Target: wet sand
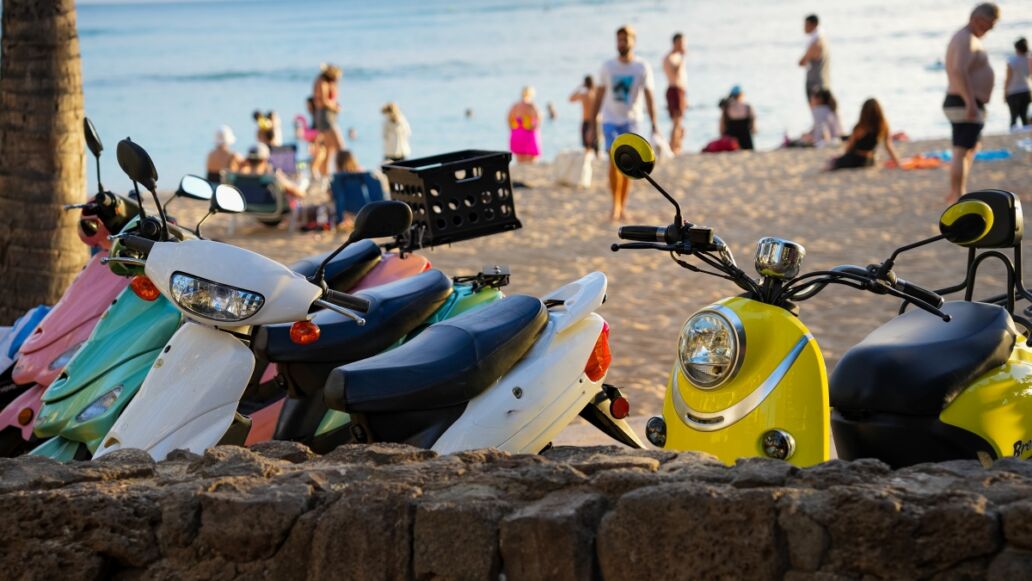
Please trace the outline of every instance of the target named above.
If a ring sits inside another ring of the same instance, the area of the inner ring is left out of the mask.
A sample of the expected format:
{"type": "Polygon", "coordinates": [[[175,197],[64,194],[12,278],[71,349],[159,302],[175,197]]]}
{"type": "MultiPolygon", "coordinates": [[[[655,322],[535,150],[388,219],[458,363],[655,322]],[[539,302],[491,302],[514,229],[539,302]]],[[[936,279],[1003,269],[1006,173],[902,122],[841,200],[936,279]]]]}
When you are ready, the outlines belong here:
{"type": "MultiPolygon", "coordinates": [[[[606,273],[609,280],[608,302],[598,311],[610,322],[613,359],[608,381],[624,388],[631,401],[634,416],[659,413],[681,325],[695,310],[715,300],[741,292],[731,282],[682,270],[665,254],[655,251],[610,251],[618,226],[608,221],[610,206],[605,161],[596,161],[592,188],[583,190],[555,185],[547,163],[512,168],[513,178],[531,186],[515,190],[516,211],[524,226],[521,230],[426,251],[434,266],[450,275],[473,274],[486,264],[508,264],[513,274],[507,293],[543,294],[595,269],[606,273]]],[[[821,169],[834,150],[782,150],[709,155],[691,154],[660,162],[653,175],[682,204],[685,220],[710,227],[729,244],[741,266],[750,272],[757,239],[770,235],[790,239],[807,247],[803,271],[828,268],[841,264],[864,265],[884,259],[897,246],[936,234],[938,219],[948,187],[948,169],[906,171],[873,169],[825,172],[821,169]]],[[[801,306],[800,317],[817,338],[831,369],[843,352],[897,312],[898,300],[833,286],[801,306]]],[[[334,248],[345,236],[338,233],[289,233],[284,226],[274,229],[240,216],[233,236],[227,233],[228,216],[217,216],[206,223],[205,234],[287,262],[334,248]]],[[[930,289],[961,281],[967,251],[941,242],[901,257],[895,265],[898,275],[930,289]]],[[[1011,148],[1016,154],[1010,160],[975,163],[969,189],[1000,188],[1017,192],[1027,204],[1032,198],[1030,154],[1014,149],[1015,136],[987,137],[986,149],[1011,148]]],[[[635,224],[667,225],[672,220],[673,208],[644,182],[633,185],[628,208],[635,224]]],[[[987,263],[977,297],[1003,292],[1003,269],[987,263]]],[[[902,156],[945,148],[947,140],[898,144],[902,156]]],[[[178,212],[189,224],[198,208],[182,201],[178,212]]]]}

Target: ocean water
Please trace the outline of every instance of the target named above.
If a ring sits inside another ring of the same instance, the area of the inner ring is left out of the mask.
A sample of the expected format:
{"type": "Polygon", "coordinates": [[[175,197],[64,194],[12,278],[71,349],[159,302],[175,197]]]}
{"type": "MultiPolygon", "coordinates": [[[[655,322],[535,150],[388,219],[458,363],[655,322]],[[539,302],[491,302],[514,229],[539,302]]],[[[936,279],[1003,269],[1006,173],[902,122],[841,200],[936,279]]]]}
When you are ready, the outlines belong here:
{"type": "MultiPolygon", "coordinates": [[[[974,0],[858,0],[830,3],[795,0],[621,0],[309,0],[285,1],[79,3],[78,15],[86,110],[111,150],[102,164],[107,187],[124,187],[125,178],[117,169],[112,149],[119,138],[130,136],[149,150],[158,166],[160,187],[172,189],[184,173],[200,173],[216,127],[226,123],[234,129],[242,152],[255,140],[254,109],[277,111],[284,120],[285,141],[292,140],[291,118],[302,113],[320,62],[333,62],[343,67],[341,127],[355,129],[358,138],[349,144],[365,167],[377,165],[382,155],[380,106],[396,100],[412,125],[414,157],[467,148],[505,149],[509,141],[505,113],[526,84],[536,87],[539,107],[553,101],[559,116],[542,127],[543,155],[548,159],[562,149],[579,147],[580,106],[566,101],[586,74],[596,75],[603,61],[615,55],[614,29],[628,22],[638,30],[637,54],[653,65],[660,127],[668,132],[661,62],[674,32],[684,32],[688,50],[687,148],[695,151],[717,135],[718,100],[739,83],[758,114],[757,148],[776,148],[785,132],[795,135],[809,128],[809,115],[803,92],[804,71],[795,64],[804,49],[803,16],[817,10],[830,47],[832,84],[844,124],[851,127],[865,98],[878,97],[894,131],[901,130],[916,138],[946,136],[949,128],[940,110],[946,75],[937,65],[950,35],[965,23],[974,0]]],[[[1032,32],[1032,0],[1002,2],[1002,19],[985,40],[999,83],[990,108],[987,131],[1006,131],[1007,113],[1000,87],[1014,39],[1032,32]]]]}

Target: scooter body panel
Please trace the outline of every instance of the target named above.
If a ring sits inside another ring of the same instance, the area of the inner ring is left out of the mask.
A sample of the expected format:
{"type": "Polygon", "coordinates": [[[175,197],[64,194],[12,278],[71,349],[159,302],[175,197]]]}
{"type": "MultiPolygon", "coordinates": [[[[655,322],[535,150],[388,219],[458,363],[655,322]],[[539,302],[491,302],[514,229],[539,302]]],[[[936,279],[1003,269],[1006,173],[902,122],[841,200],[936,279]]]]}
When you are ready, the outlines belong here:
{"type": "Polygon", "coordinates": [[[0,410],[0,431],[13,428],[21,432],[22,438],[27,441],[32,437],[33,424],[41,405],[42,394],[46,387],[38,385],[31,385],[2,410],[0,410]],[[26,424],[19,421],[23,410],[30,410],[29,420],[26,424]]]}
{"type": "Polygon", "coordinates": [[[986,373],[965,388],[941,413],[939,417],[942,422],[976,434],[992,445],[998,457],[1032,458],[1032,423],[1028,422],[1032,414],[1032,350],[1026,345],[1026,338],[1020,336],[1007,363],[986,373]]]}
{"type": "Polygon", "coordinates": [[[570,423],[601,389],[604,378],[594,383],[586,377],[583,370],[605,323],[597,314],[589,313],[587,317],[559,332],[558,316],[553,316],[531,350],[503,377],[483,393],[469,402],[463,413],[434,444],[432,450],[443,454],[476,448],[491,447],[514,453],[539,453],[570,423]]]}
{"type": "Polygon", "coordinates": [[[674,365],[664,401],[663,413],[666,425],[666,450],[695,450],[711,453],[727,464],[733,464],[738,458],[763,456],[762,435],[769,430],[778,429],[788,433],[795,442],[795,451],[787,460],[793,464],[807,466],[826,461],[830,454],[830,428],[827,374],[824,360],[816,341],[802,322],[786,310],[742,297],[721,300],[714,307],[730,310],[744,326],[744,359],[738,372],[728,382],[711,389],[701,389],[690,382],[677,361],[674,365]]]}
{"type": "Polygon", "coordinates": [[[393,252],[384,254],[381,259],[370,272],[366,274],[358,284],[348,292],[354,292],[378,286],[427,271],[432,267],[429,260],[417,254],[408,254],[403,258],[393,252]]]}
{"type": "Polygon", "coordinates": [[[170,451],[181,448],[199,453],[218,442],[232,421],[242,395],[253,372],[255,361],[251,350],[232,334],[195,323],[186,323],[177,330],[163,352],[154,363],[138,393],[121,414],[93,456],[100,457],[117,449],[138,448],[146,451],[157,460],[162,460],[170,451]],[[218,360],[218,367],[205,363],[218,360]]]}
{"type": "Polygon", "coordinates": [[[79,450],[85,445],[80,442],[66,439],[59,436],[47,439],[47,440],[29,452],[29,455],[45,457],[65,463],[75,460],[79,450]]]}
{"type": "Polygon", "coordinates": [[[301,275],[276,262],[243,248],[208,240],[186,240],[178,243],[157,243],[150,251],[146,264],[146,274],[164,296],[170,297],[171,276],[177,272],[231,287],[257,293],[264,297],[264,303],[255,314],[241,321],[231,322],[212,321],[184,309],[180,309],[186,317],[210,325],[229,327],[244,325],[256,325],[306,320],[312,304],[323,292],[301,275]]]}
{"type": "Polygon", "coordinates": [[[59,301],[50,311],[22,346],[12,376],[15,382],[20,384],[35,383],[46,386],[54,380],[79,347],[89,336],[100,317],[120,292],[128,286],[128,280],[113,274],[100,260],[107,252],[101,252],[92,257],[59,301]]]}
{"type": "Polygon", "coordinates": [[[6,372],[14,363],[22,345],[49,311],[50,307],[40,305],[29,310],[15,321],[11,327],[3,327],[2,339],[0,339],[0,373],[6,372]]]}

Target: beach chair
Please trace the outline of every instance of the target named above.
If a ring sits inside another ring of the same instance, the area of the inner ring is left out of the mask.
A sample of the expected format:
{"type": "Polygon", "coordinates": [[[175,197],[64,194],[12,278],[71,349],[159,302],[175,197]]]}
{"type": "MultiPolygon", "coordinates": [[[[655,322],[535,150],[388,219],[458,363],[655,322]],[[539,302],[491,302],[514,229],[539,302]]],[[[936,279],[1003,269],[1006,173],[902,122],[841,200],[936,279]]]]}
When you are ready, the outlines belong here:
{"type": "Polygon", "coordinates": [[[286,144],[284,145],[270,147],[270,154],[269,163],[274,167],[293,179],[295,178],[298,172],[297,144],[286,144]]]}
{"type": "Polygon", "coordinates": [[[333,175],[331,187],[335,209],[336,223],[341,223],[345,212],[355,214],[367,203],[384,199],[383,184],[370,172],[340,172],[333,175]]]}
{"type": "MultiPolygon", "coordinates": [[[[290,202],[287,196],[276,183],[275,177],[271,175],[249,175],[233,173],[226,173],[224,182],[236,186],[242,193],[246,203],[246,214],[252,216],[265,225],[275,227],[281,222],[284,216],[292,215],[290,202]]],[[[294,230],[294,222],[292,218],[290,228],[294,230]]]]}

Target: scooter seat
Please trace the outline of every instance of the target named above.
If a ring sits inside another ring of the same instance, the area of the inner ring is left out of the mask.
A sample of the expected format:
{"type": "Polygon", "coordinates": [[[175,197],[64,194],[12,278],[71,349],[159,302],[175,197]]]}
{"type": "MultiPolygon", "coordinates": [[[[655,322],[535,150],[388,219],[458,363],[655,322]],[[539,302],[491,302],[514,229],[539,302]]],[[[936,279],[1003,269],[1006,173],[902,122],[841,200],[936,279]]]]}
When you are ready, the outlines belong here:
{"type": "Polygon", "coordinates": [[[888,412],[906,415],[936,416],[972,381],[987,371],[1004,364],[1011,354],[1018,333],[1008,312],[1000,306],[977,302],[951,301],[940,309],[953,317],[948,323],[923,310],[913,309],[877,328],[842,357],[830,378],[829,395],[831,407],[848,412],[888,412]]]}
{"type": "Polygon", "coordinates": [[[481,393],[512,368],[530,349],[548,321],[547,309],[535,296],[512,296],[429,327],[414,339],[397,349],[334,369],[326,381],[325,400],[328,407],[353,413],[380,413],[435,409],[464,404],[481,393]]]}
{"type": "Polygon", "coordinates": [[[391,346],[422,323],[440,307],[452,292],[452,281],[439,270],[431,270],[418,275],[355,293],[371,302],[369,312],[364,315],[365,325],[360,326],[353,320],[328,309],[316,312],[311,319],[321,328],[319,340],[307,345],[296,345],[290,338],[290,324],[265,325],[256,333],[253,346],[257,357],[275,363],[333,363],[337,365],[372,356],[391,346]]]}
{"type": "MultiPolygon", "coordinates": [[[[373,240],[362,240],[347,247],[327,264],[325,274],[327,284],[332,290],[346,291],[356,285],[361,278],[374,268],[381,258],[381,249],[373,240]]],[[[319,255],[308,257],[289,266],[291,270],[306,277],[314,275],[318,267],[330,252],[326,252],[319,255]]]]}

